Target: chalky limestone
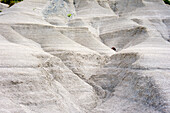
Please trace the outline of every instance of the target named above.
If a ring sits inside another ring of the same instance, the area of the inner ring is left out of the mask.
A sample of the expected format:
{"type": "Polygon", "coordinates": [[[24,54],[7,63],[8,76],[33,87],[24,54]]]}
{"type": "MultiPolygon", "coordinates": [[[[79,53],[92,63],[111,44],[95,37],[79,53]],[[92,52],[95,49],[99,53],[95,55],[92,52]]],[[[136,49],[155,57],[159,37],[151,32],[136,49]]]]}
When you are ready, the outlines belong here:
{"type": "Polygon", "coordinates": [[[9,8],[3,10],[0,14],[0,113],[169,113],[170,111],[170,33],[170,7],[160,0],[25,0],[9,8]],[[116,48],[115,52],[112,47],[116,48]],[[69,13],[72,16],[68,17],[69,13]]]}

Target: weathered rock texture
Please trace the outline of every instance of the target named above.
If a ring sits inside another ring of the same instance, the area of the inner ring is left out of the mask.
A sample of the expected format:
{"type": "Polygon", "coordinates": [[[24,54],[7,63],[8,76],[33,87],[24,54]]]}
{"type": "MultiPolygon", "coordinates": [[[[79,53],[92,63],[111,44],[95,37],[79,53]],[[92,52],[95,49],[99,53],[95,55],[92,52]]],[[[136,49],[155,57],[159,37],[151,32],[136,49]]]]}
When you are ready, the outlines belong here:
{"type": "Polygon", "coordinates": [[[8,8],[10,6],[6,4],[0,2],[0,10],[2,13],[2,10],[8,8]]]}
{"type": "Polygon", "coordinates": [[[166,5],[160,0],[25,0],[22,2],[18,3],[11,7],[3,10],[0,14],[0,113],[170,113],[170,22],[170,7],[166,5]],[[110,48],[114,46],[117,50],[116,52],[110,48]],[[66,16],[71,13],[71,17],[66,16]]]}

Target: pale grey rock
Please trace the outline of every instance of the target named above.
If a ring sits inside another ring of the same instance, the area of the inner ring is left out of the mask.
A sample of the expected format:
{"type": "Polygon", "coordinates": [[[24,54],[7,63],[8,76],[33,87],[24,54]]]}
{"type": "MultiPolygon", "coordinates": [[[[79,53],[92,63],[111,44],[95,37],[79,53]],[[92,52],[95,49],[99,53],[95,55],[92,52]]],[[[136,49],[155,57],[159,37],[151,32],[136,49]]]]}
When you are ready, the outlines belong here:
{"type": "Polygon", "coordinates": [[[110,16],[116,16],[115,14],[111,9],[105,8],[99,5],[97,1],[95,0],[76,0],[75,3],[76,1],[75,7],[76,13],[77,11],[77,16],[81,18],[90,18],[88,17],[92,18],[95,17],[110,16]]]}
{"type": "Polygon", "coordinates": [[[0,2],[0,9],[1,11],[9,7],[9,6],[10,5],[6,4],[0,2]]]}
{"type": "Polygon", "coordinates": [[[18,3],[11,7],[3,10],[0,14],[0,105],[0,112],[5,113],[96,113],[170,113],[170,69],[170,12],[169,7],[159,0],[25,0],[22,2],[18,3]],[[112,50],[111,47],[115,47],[117,51],[112,50]],[[72,13],[71,17],[67,16],[72,13]]]}
{"type": "Polygon", "coordinates": [[[165,32],[164,37],[166,39],[169,41],[170,41],[170,26],[169,28],[170,24],[170,18],[166,18],[161,21],[165,24],[165,29],[169,29],[167,30],[169,31],[165,32]]]}

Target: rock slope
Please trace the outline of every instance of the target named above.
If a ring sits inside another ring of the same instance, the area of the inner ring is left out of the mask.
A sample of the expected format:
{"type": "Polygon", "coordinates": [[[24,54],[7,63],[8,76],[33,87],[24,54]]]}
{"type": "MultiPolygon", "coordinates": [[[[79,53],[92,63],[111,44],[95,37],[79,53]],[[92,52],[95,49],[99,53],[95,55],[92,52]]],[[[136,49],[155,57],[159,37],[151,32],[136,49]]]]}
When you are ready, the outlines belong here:
{"type": "Polygon", "coordinates": [[[0,14],[0,113],[145,113],[170,113],[170,33],[170,7],[166,5],[160,0],[25,0],[22,2],[18,3],[11,7],[5,9],[0,5],[3,10],[0,14]],[[117,51],[112,50],[111,47],[115,47],[117,51]],[[71,17],[67,16],[71,13],[71,17]]]}

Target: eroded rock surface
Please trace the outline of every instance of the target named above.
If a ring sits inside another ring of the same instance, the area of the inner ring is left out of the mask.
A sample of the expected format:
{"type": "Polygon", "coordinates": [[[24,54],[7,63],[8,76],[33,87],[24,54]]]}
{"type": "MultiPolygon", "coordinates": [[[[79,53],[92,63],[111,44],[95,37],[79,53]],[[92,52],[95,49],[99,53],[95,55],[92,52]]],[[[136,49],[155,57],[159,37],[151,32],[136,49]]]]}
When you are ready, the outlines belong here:
{"type": "Polygon", "coordinates": [[[9,7],[9,5],[5,4],[0,2],[0,12],[3,12],[1,11],[9,7]]]}
{"type": "Polygon", "coordinates": [[[170,111],[170,33],[170,7],[166,5],[160,0],[25,0],[22,2],[18,3],[11,7],[3,10],[0,14],[0,113],[169,113],[170,111]],[[116,48],[116,51],[112,50],[112,46],[116,48]],[[71,17],[67,16],[71,14],[71,17]]]}

